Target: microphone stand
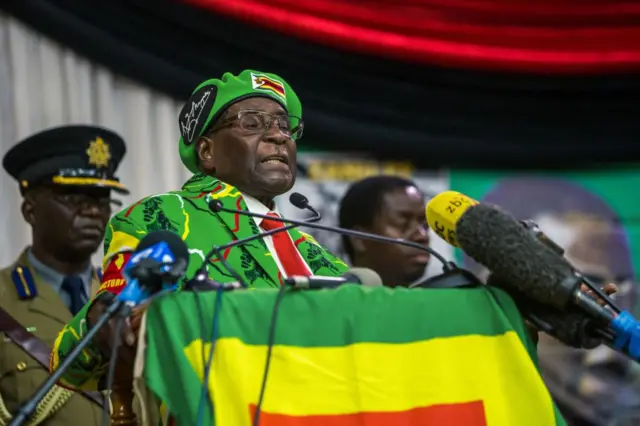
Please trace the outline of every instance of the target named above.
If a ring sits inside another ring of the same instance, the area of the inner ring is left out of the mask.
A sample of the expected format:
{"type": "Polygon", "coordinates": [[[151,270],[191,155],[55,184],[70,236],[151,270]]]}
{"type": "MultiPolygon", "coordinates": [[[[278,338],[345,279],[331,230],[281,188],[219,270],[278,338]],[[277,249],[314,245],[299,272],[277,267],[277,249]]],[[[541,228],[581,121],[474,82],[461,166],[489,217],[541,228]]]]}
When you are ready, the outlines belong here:
{"type": "Polygon", "coordinates": [[[452,265],[456,269],[449,270],[439,275],[424,279],[410,285],[409,288],[441,289],[464,288],[468,288],[482,286],[483,284],[474,274],[464,269],[459,268],[453,264],[452,265]]]}
{"type": "MultiPolygon", "coordinates": [[[[217,257],[225,268],[237,281],[240,286],[244,288],[248,287],[240,275],[232,268],[228,265],[223,255],[223,251],[230,248],[247,243],[298,227],[299,225],[295,224],[291,224],[281,228],[273,229],[269,231],[257,234],[219,246],[213,246],[211,250],[205,255],[202,265],[198,270],[193,278],[194,285],[205,282],[208,275],[206,269],[207,261],[214,255],[217,257]]],[[[308,200],[302,195],[298,193],[293,193],[290,198],[290,202],[296,207],[302,209],[307,209],[315,215],[307,219],[301,223],[312,223],[318,221],[323,217],[318,211],[308,204],[308,200]]],[[[263,216],[266,218],[278,221],[277,218],[263,216]]],[[[249,213],[244,211],[238,211],[238,213],[249,213]]],[[[231,285],[230,289],[237,288],[231,285]]],[[[221,286],[226,288],[224,285],[221,286]]]]}
{"type": "Polygon", "coordinates": [[[65,357],[58,367],[40,386],[30,399],[24,404],[19,409],[12,419],[8,426],[21,426],[31,417],[36,409],[38,404],[55,385],[68,369],[75,360],[89,344],[101,328],[112,318],[121,313],[125,314],[130,307],[130,303],[121,301],[116,299],[106,310],[91,328],[77,343],[67,357],[65,357]]]}
{"type": "MultiPolygon", "coordinates": [[[[21,426],[32,416],[38,404],[56,384],[76,359],[89,344],[101,328],[111,319],[117,316],[128,317],[131,313],[133,307],[152,295],[160,292],[161,286],[149,283],[143,287],[150,289],[150,293],[147,298],[141,289],[132,291],[124,300],[117,296],[88,331],[77,343],[56,369],[41,385],[30,399],[22,405],[7,426],[21,426]]],[[[188,262],[177,258],[171,271],[167,273],[162,272],[161,268],[167,264],[154,265],[154,269],[157,274],[163,274],[162,280],[176,280],[183,274],[188,262]]],[[[149,273],[141,269],[142,265],[138,265],[140,273],[134,272],[135,280],[149,277],[149,273]]]]}
{"type": "Polygon", "coordinates": [[[457,266],[451,262],[447,261],[444,257],[429,247],[402,239],[383,236],[344,228],[329,226],[303,221],[273,217],[252,212],[225,208],[219,200],[212,199],[208,204],[210,209],[215,212],[225,212],[244,215],[281,222],[297,226],[304,227],[338,233],[344,235],[382,242],[407,246],[426,252],[433,256],[441,262],[443,266],[443,271],[453,271],[457,270],[457,266]]]}

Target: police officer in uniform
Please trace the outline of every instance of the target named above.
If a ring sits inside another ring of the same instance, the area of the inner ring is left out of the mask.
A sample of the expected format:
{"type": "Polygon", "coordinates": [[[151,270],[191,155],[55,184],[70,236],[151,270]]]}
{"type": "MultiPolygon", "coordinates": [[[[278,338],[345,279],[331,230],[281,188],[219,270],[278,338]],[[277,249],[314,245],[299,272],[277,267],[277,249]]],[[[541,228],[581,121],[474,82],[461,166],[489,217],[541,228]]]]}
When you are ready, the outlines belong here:
{"type": "MultiPolygon", "coordinates": [[[[91,266],[91,257],[101,244],[114,202],[111,191],[127,194],[129,190],[113,175],[126,150],[121,136],[100,127],[74,125],[49,129],[30,137],[14,146],[3,158],[3,167],[18,183],[23,199],[21,209],[24,219],[32,229],[32,241],[11,266],[0,271],[0,426],[8,424],[13,413],[30,398],[47,377],[48,373],[43,363],[47,363],[50,350],[58,333],[97,291],[100,281],[100,271],[91,266]]],[[[38,406],[32,424],[75,426],[92,426],[101,424],[101,394],[74,393],[56,386],[38,406]]]]}

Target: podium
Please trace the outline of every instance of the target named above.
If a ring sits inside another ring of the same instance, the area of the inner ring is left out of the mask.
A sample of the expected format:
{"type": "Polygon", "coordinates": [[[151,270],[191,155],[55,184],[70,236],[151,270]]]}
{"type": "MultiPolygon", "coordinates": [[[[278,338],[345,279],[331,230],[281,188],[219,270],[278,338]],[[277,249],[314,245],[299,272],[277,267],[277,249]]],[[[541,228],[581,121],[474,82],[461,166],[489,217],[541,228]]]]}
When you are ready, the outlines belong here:
{"type": "Polygon", "coordinates": [[[537,370],[534,344],[529,337],[523,321],[512,300],[502,291],[485,287],[465,289],[410,289],[346,285],[332,290],[298,291],[287,289],[280,302],[272,342],[269,333],[278,289],[240,290],[222,293],[220,301],[216,292],[196,293],[184,292],[165,295],[151,303],[143,320],[136,366],[136,382],[148,394],[144,404],[149,412],[157,409],[157,401],[162,401],[160,412],[170,412],[177,426],[198,425],[250,426],[257,406],[270,345],[270,365],[260,412],[260,426],[382,425],[525,426],[564,425],[537,370]],[[207,386],[208,396],[198,424],[198,410],[201,399],[204,371],[212,345],[211,337],[215,326],[217,333],[207,386]]]}

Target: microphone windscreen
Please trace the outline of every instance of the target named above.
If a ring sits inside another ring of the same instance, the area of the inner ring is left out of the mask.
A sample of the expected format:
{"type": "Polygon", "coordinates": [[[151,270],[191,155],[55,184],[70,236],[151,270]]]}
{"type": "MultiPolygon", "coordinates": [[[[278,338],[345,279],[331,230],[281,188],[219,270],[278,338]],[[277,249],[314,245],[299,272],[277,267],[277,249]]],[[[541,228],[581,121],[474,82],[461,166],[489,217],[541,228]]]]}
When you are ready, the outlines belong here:
{"type": "Polygon", "coordinates": [[[300,209],[304,209],[308,206],[309,202],[307,197],[297,192],[294,192],[290,194],[289,200],[292,205],[300,209]]]}
{"type": "Polygon", "coordinates": [[[592,335],[591,330],[593,323],[588,316],[581,312],[573,310],[562,312],[552,307],[544,305],[540,303],[532,301],[518,291],[513,290],[513,286],[510,285],[496,274],[490,274],[487,280],[487,285],[505,290],[514,301],[520,312],[526,317],[533,315],[548,325],[550,329],[542,329],[540,330],[554,337],[566,345],[576,348],[592,349],[602,344],[602,340],[592,335]]]}
{"type": "Polygon", "coordinates": [[[347,282],[354,282],[359,283],[364,286],[381,286],[383,285],[381,277],[377,273],[371,269],[367,268],[354,267],[350,269],[341,276],[349,281],[347,282]]]}
{"type": "Polygon", "coordinates": [[[545,305],[549,305],[561,310],[568,304],[573,289],[568,289],[563,283],[575,276],[573,269],[569,263],[539,241],[513,217],[496,206],[477,204],[466,210],[456,225],[456,238],[463,251],[476,261],[501,277],[510,288],[519,292],[527,297],[545,305]]]}
{"type": "Polygon", "coordinates": [[[220,200],[212,198],[208,203],[208,206],[211,211],[215,212],[219,212],[222,210],[223,206],[222,202],[220,200]]]}
{"type": "Polygon", "coordinates": [[[169,231],[162,230],[160,231],[154,231],[146,235],[139,243],[136,249],[136,253],[161,242],[165,242],[176,259],[176,260],[181,259],[188,264],[189,258],[189,254],[188,249],[185,243],[179,235],[169,231]]]}

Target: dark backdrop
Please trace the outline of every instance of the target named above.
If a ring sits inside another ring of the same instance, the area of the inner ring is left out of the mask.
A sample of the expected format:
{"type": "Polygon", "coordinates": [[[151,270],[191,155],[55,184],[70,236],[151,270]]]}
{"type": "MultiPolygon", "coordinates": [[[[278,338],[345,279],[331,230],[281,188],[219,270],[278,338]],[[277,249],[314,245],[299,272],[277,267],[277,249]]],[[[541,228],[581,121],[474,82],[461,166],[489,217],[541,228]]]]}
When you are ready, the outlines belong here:
{"type": "MultiPolygon", "coordinates": [[[[465,64],[463,52],[458,55],[455,68],[427,50],[413,61],[410,55],[394,55],[386,45],[376,57],[367,49],[287,34],[286,25],[279,29],[256,24],[255,19],[236,19],[201,6],[169,0],[3,0],[0,7],[44,34],[116,72],[183,100],[201,80],[248,68],[277,73],[291,83],[302,100],[306,127],[302,145],[313,148],[367,151],[384,158],[402,157],[412,159],[421,166],[515,168],[536,167],[583,167],[606,162],[632,162],[640,159],[640,81],[638,65],[632,55],[627,63],[604,61],[601,66],[585,65],[584,74],[572,67],[559,67],[550,62],[548,73],[539,59],[528,73],[520,56],[509,63],[508,55],[483,66],[472,56],[465,64]],[[513,64],[516,59],[519,65],[515,71],[513,64]]],[[[588,46],[592,39],[586,37],[582,42],[588,46]]],[[[597,43],[594,50],[607,47],[597,43]]]]}

